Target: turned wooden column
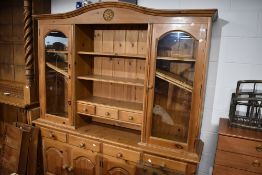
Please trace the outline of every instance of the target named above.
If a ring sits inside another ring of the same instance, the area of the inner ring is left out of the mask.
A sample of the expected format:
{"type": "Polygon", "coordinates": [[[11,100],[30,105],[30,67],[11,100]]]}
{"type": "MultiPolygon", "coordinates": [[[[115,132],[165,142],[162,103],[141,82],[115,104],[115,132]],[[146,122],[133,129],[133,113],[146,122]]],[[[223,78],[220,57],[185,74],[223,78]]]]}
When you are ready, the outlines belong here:
{"type": "Polygon", "coordinates": [[[33,81],[34,81],[34,68],[33,49],[33,34],[32,15],[32,0],[24,0],[24,40],[25,58],[25,66],[26,84],[29,86],[31,86],[33,81]]]}

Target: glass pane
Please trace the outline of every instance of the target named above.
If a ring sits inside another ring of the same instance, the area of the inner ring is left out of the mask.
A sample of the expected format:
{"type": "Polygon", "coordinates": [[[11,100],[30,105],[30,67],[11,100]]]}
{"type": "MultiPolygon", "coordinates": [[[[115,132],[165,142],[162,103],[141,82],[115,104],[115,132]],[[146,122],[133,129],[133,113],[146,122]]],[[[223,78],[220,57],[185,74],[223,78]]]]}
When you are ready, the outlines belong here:
{"type": "Polygon", "coordinates": [[[156,64],[155,86],[154,93],[153,119],[152,124],[152,136],[175,141],[187,142],[188,128],[191,108],[194,74],[195,60],[194,53],[195,55],[196,42],[191,36],[183,32],[170,32],[162,37],[158,42],[156,64]]]}
{"type": "Polygon", "coordinates": [[[46,79],[46,113],[62,117],[67,117],[68,115],[68,77],[68,56],[67,52],[68,46],[68,39],[63,33],[59,32],[50,32],[45,38],[45,49],[46,71],[45,75],[46,79]]]}

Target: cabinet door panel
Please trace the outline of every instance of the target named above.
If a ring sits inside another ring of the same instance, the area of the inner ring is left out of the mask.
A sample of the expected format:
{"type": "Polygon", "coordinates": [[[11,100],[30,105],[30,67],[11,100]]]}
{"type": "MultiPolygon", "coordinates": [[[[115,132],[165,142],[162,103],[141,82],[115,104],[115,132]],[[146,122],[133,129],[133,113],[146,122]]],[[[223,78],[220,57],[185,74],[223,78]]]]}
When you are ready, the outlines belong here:
{"type": "Polygon", "coordinates": [[[68,150],[65,145],[56,142],[51,140],[45,139],[44,140],[44,151],[43,149],[44,155],[44,168],[45,174],[50,175],[66,175],[67,173],[66,169],[68,166],[68,150]]]}
{"type": "Polygon", "coordinates": [[[72,151],[72,159],[71,164],[73,171],[74,174],[77,175],[94,175],[96,174],[96,170],[97,154],[90,151],[86,150],[85,151],[74,148],[72,151]]]}
{"type": "Polygon", "coordinates": [[[200,112],[199,108],[201,104],[201,96],[203,80],[203,76],[205,67],[205,59],[204,52],[206,44],[206,26],[200,24],[192,26],[186,24],[182,25],[172,24],[163,25],[155,24],[153,28],[152,44],[153,46],[152,57],[151,61],[150,74],[155,76],[149,77],[148,88],[148,101],[150,102],[147,115],[149,119],[147,130],[148,134],[147,135],[149,143],[174,148],[187,149],[188,138],[193,138],[190,133],[196,133],[197,131],[191,131],[190,125],[194,124],[194,126],[199,127],[196,123],[200,112]]]}
{"type": "Polygon", "coordinates": [[[136,166],[135,164],[130,162],[131,161],[127,161],[120,159],[119,159],[109,156],[103,156],[103,175],[136,175],[136,166]]]}

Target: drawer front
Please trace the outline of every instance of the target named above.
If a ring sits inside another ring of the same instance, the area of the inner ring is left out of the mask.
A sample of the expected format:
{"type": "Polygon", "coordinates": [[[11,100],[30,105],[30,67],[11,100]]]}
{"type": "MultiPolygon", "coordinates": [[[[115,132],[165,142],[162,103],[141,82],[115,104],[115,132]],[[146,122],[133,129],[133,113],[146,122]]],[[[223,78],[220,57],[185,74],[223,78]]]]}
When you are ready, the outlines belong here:
{"type": "Polygon", "coordinates": [[[219,136],[218,148],[217,149],[231,152],[243,154],[247,155],[254,156],[262,158],[262,142],[248,140],[237,138],[230,137],[226,136],[219,136]]]}
{"type": "Polygon", "coordinates": [[[128,160],[134,162],[139,162],[140,158],[140,152],[135,151],[131,150],[118,147],[106,144],[103,144],[103,153],[107,155],[109,155],[115,157],[119,159],[128,160]]]}
{"type": "Polygon", "coordinates": [[[52,129],[41,128],[41,133],[42,137],[45,137],[50,139],[55,140],[66,143],[67,141],[67,134],[62,132],[51,130],[52,129]]]}
{"type": "Polygon", "coordinates": [[[132,123],[141,124],[142,122],[142,114],[132,112],[124,111],[119,111],[119,120],[128,122],[132,123]]]}
{"type": "Polygon", "coordinates": [[[262,171],[262,159],[260,158],[239,154],[223,151],[217,150],[216,157],[216,164],[218,165],[227,166],[233,168],[244,170],[256,173],[261,173],[262,171]]]}
{"type": "Polygon", "coordinates": [[[96,141],[91,140],[79,137],[71,135],[69,135],[68,139],[68,143],[72,145],[76,146],[83,149],[87,149],[92,151],[99,152],[101,151],[101,143],[96,141]]]}
{"type": "Polygon", "coordinates": [[[213,175],[259,175],[259,174],[246,171],[233,168],[223,166],[217,165],[215,165],[214,168],[213,175]]]}
{"type": "Polygon", "coordinates": [[[81,103],[77,103],[77,112],[80,113],[85,114],[89,115],[87,114],[94,115],[95,115],[95,106],[93,105],[85,104],[81,103]]]}
{"type": "Polygon", "coordinates": [[[115,119],[118,119],[118,110],[113,108],[109,108],[101,106],[97,106],[96,111],[96,115],[103,117],[115,119]]]}
{"type": "Polygon", "coordinates": [[[158,166],[163,168],[167,168],[184,173],[186,172],[187,164],[182,162],[177,161],[164,158],[160,157],[147,154],[144,154],[143,159],[144,163],[149,165],[158,166]]]}

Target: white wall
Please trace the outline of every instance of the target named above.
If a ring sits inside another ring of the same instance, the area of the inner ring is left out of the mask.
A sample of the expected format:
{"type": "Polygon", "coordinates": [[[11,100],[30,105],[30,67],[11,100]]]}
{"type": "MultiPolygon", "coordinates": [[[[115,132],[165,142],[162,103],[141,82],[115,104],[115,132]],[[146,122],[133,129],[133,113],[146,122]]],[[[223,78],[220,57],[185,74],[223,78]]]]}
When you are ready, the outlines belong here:
{"type": "MultiPolygon", "coordinates": [[[[214,160],[217,138],[217,132],[219,120],[220,117],[228,117],[231,94],[235,89],[237,81],[247,79],[262,79],[262,0],[178,0],[138,0],[139,5],[152,8],[165,9],[182,9],[205,8],[217,8],[219,13],[219,18],[213,26],[213,31],[209,63],[207,85],[201,134],[201,138],[205,143],[203,154],[199,170],[199,175],[204,175],[211,174],[214,160]]],[[[74,9],[76,0],[52,0],[52,13],[63,12],[74,9]]]]}

